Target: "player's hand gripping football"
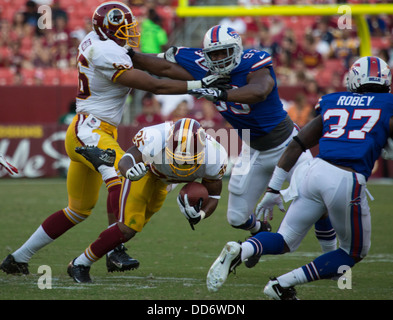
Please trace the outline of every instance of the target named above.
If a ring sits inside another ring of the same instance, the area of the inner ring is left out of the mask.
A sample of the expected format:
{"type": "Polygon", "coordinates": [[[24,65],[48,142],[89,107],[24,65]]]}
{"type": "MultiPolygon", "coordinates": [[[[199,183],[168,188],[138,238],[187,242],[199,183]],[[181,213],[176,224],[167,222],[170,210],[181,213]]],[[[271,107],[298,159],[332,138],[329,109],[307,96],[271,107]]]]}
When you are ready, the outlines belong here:
{"type": "Polygon", "coordinates": [[[258,220],[260,220],[262,214],[264,218],[263,221],[266,222],[273,219],[273,209],[276,204],[280,210],[280,211],[285,212],[285,210],[282,199],[280,193],[272,190],[273,189],[268,188],[263,198],[256,208],[256,212],[255,212],[258,220]]]}
{"type": "Polygon", "coordinates": [[[18,173],[18,169],[5,160],[5,159],[1,154],[0,156],[0,168],[1,166],[3,167],[7,170],[10,175],[13,175],[18,173]]]}
{"type": "Polygon", "coordinates": [[[187,194],[185,194],[184,197],[184,202],[180,195],[177,198],[177,202],[180,210],[187,219],[189,222],[192,229],[194,230],[194,225],[201,221],[201,216],[200,212],[202,204],[202,199],[200,199],[198,203],[192,207],[189,203],[187,194]]]}
{"type": "Polygon", "coordinates": [[[142,162],[138,162],[140,163],[137,163],[133,166],[127,170],[126,174],[126,178],[132,181],[136,181],[141,179],[142,177],[146,175],[147,171],[148,171],[146,165],[142,162]]]}

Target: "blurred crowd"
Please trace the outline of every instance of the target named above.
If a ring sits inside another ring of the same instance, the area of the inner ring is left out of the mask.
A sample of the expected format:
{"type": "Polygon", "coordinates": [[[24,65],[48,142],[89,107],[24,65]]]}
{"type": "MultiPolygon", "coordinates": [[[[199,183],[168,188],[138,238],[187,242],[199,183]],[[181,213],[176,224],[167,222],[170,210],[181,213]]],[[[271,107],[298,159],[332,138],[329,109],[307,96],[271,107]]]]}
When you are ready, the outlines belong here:
{"type": "MultiPolygon", "coordinates": [[[[337,24],[338,18],[329,16],[277,17],[232,17],[223,19],[218,23],[232,26],[243,36],[244,49],[253,48],[269,52],[273,56],[274,66],[280,86],[294,86],[302,88],[288,101],[283,100],[285,107],[293,119],[302,127],[313,115],[313,108],[321,94],[342,89],[347,68],[359,54],[359,40],[354,22],[350,29],[340,29],[337,24]]],[[[77,75],[76,70],[77,47],[85,35],[91,31],[91,13],[102,0],[2,0],[0,11],[0,85],[67,84],[75,84],[77,75]],[[38,22],[41,16],[37,8],[43,4],[51,6],[52,15],[52,28],[46,29],[40,28],[38,22]]],[[[131,7],[138,20],[141,33],[141,51],[147,53],[160,53],[174,43],[169,43],[169,36],[174,29],[179,27],[184,21],[175,16],[176,0],[124,0],[131,7]]],[[[190,114],[209,127],[222,124],[222,119],[217,113],[211,103],[191,99],[187,96],[180,96],[169,100],[164,97],[145,94],[141,100],[141,113],[135,117],[134,122],[140,126],[154,124],[169,119],[176,119],[190,114]]],[[[381,14],[367,17],[367,21],[372,38],[373,54],[378,55],[393,66],[393,40],[391,36],[393,28],[393,16],[381,14]]],[[[367,1],[359,0],[342,1],[338,0],[238,0],[239,5],[272,4],[282,4],[389,3],[384,0],[367,1]]],[[[198,4],[198,0],[193,0],[189,4],[198,4]]]]}

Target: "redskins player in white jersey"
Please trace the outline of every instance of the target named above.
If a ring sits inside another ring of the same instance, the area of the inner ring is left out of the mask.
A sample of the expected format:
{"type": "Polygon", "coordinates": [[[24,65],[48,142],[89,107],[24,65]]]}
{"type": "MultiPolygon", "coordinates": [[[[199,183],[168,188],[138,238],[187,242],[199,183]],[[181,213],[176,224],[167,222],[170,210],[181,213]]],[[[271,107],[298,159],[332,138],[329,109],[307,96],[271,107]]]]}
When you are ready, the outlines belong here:
{"type": "MultiPolygon", "coordinates": [[[[117,141],[117,127],[121,120],[126,98],[132,88],[148,91],[157,94],[183,94],[194,88],[220,85],[220,78],[216,76],[209,76],[199,81],[184,81],[156,78],[143,71],[133,68],[132,55],[126,48],[139,46],[140,35],[137,29],[137,22],[130,8],[123,3],[111,1],[99,5],[92,16],[93,29],[81,42],[78,55],[79,87],[76,102],[77,114],[68,128],[65,141],[66,151],[71,160],[67,178],[68,206],[50,215],[21,247],[5,258],[0,268],[8,274],[29,273],[27,263],[36,252],[88,217],[98,200],[100,188],[104,180],[108,190],[107,210],[110,225],[117,221],[119,212],[119,200],[121,181],[116,172],[119,160],[124,153],[117,141]],[[104,150],[108,148],[115,150],[111,156],[116,157],[114,167],[106,166],[101,154],[95,155],[78,153],[77,148],[88,145],[96,146],[104,150]],[[95,156],[101,161],[91,163],[88,159],[95,156]]],[[[129,257],[122,246],[111,253],[107,261],[108,271],[122,271],[138,267],[139,262],[129,257]]],[[[179,69],[177,65],[168,63],[166,67],[160,67],[159,75],[165,77],[173,77],[172,72],[179,69]]],[[[187,72],[182,79],[194,79],[187,72]]]]}
{"type": "Polygon", "coordinates": [[[96,241],[89,245],[83,253],[69,264],[68,273],[77,282],[91,282],[89,271],[92,264],[112,249],[134,237],[137,232],[141,232],[143,228],[155,213],[159,211],[164,202],[172,183],[190,182],[202,178],[202,183],[207,188],[209,195],[209,200],[201,205],[190,206],[186,199],[182,200],[178,197],[178,203],[180,210],[189,221],[192,226],[213,213],[217,206],[222,188],[222,177],[225,171],[227,162],[227,153],[222,145],[206,133],[197,121],[189,118],[183,118],[173,124],[169,122],[141,129],[133,139],[133,146],[128,149],[119,162],[119,168],[123,176],[127,178],[123,180],[120,202],[120,217],[118,222],[102,232],[96,241]]]}

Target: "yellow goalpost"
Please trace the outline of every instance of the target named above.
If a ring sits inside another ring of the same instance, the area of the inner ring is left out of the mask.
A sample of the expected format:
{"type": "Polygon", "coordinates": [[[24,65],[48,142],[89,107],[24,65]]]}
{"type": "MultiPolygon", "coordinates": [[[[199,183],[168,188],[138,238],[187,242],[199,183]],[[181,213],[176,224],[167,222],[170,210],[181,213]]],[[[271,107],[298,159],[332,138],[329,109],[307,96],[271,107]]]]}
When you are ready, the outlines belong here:
{"type": "Polygon", "coordinates": [[[240,16],[320,16],[325,15],[329,16],[336,15],[340,16],[345,15],[349,15],[356,23],[358,35],[360,39],[360,56],[371,55],[371,47],[370,34],[365,16],[369,15],[388,14],[393,14],[393,4],[355,4],[325,5],[271,5],[249,6],[238,6],[234,5],[222,6],[190,6],[188,0],[179,0],[179,4],[176,10],[176,14],[180,17],[217,17],[240,16]]]}

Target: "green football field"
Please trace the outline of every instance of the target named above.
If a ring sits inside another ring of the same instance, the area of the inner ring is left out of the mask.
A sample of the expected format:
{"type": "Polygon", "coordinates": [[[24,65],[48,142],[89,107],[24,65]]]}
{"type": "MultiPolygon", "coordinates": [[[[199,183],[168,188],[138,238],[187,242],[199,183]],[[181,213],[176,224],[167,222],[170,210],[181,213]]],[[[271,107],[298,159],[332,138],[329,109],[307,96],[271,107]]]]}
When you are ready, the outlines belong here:
{"type": "MultiPolygon", "coordinates": [[[[214,215],[196,226],[194,232],[178,209],[175,197],[179,190],[179,186],[169,195],[161,211],[156,214],[141,233],[126,244],[129,254],[140,261],[140,269],[121,273],[107,273],[104,258],[94,264],[91,270],[93,284],[76,284],[66,273],[67,264],[87,247],[107,225],[106,210],[106,189],[102,188],[99,202],[89,218],[40,251],[31,259],[29,266],[31,274],[27,276],[12,276],[0,271],[0,300],[50,299],[59,300],[72,299],[144,300],[266,300],[262,289],[271,276],[277,276],[309,262],[320,254],[319,245],[311,230],[297,252],[276,256],[264,256],[255,268],[249,270],[243,265],[239,266],[235,275],[231,274],[222,288],[216,293],[210,293],[206,287],[206,273],[228,240],[243,241],[248,235],[245,231],[237,230],[229,226],[226,219],[227,195],[227,179],[225,179],[222,199],[214,215]]],[[[370,202],[373,232],[371,249],[368,256],[352,270],[350,279],[343,281],[324,280],[296,287],[301,300],[391,300],[393,296],[393,185],[369,183],[369,189],[375,200],[370,202]]],[[[20,246],[32,234],[45,218],[67,205],[66,181],[60,178],[31,180],[19,179],[0,179],[0,236],[0,260],[20,246]]],[[[275,232],[283,216],[281,212],[276,211],[272,225],[275,232]]]]}

